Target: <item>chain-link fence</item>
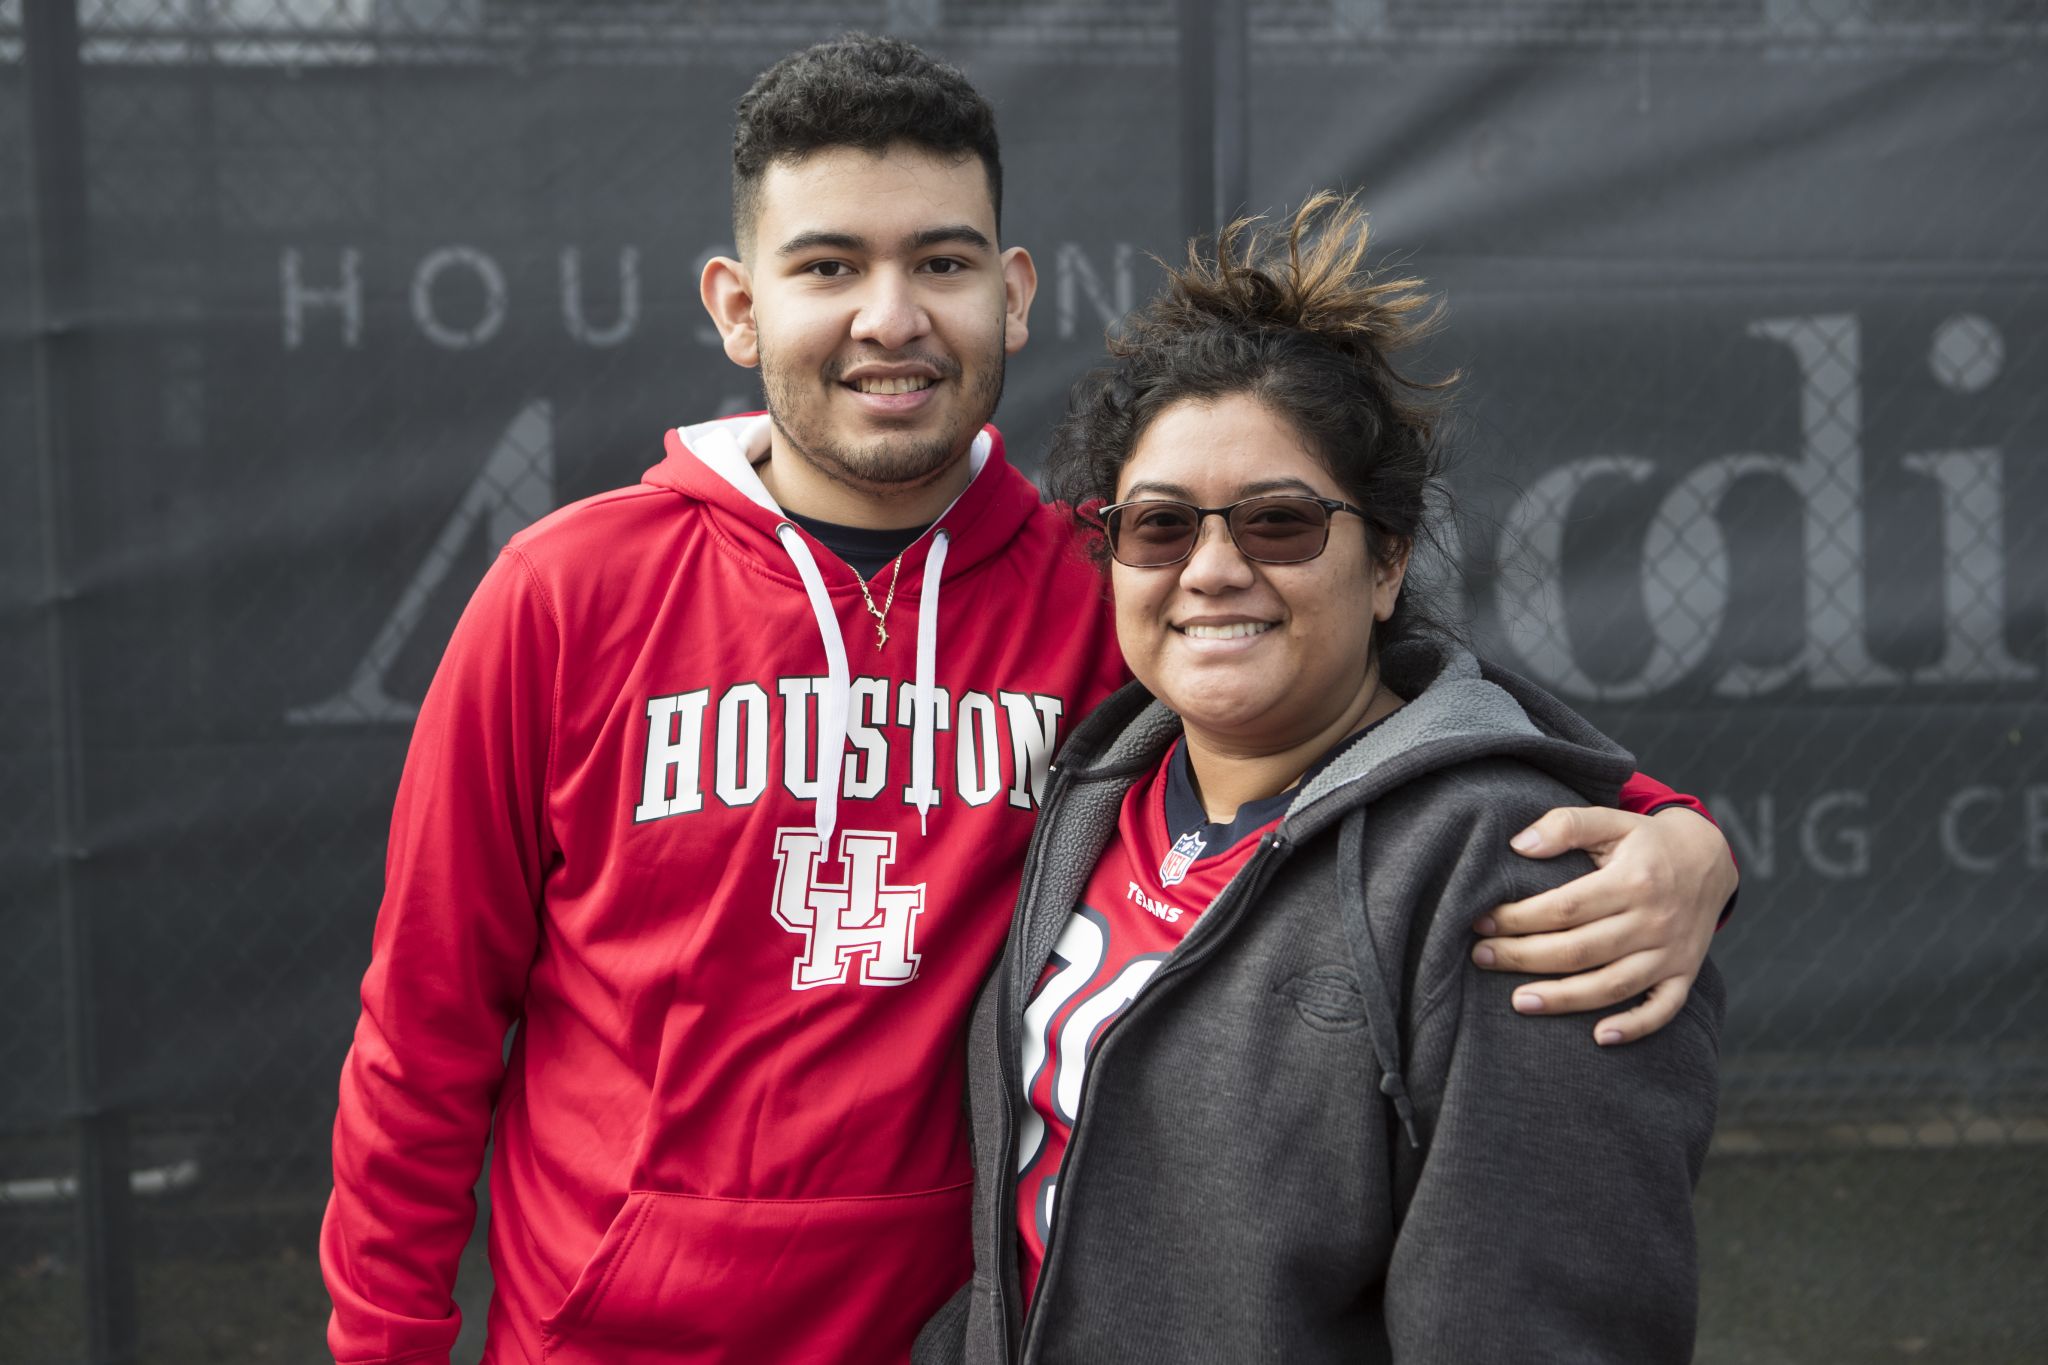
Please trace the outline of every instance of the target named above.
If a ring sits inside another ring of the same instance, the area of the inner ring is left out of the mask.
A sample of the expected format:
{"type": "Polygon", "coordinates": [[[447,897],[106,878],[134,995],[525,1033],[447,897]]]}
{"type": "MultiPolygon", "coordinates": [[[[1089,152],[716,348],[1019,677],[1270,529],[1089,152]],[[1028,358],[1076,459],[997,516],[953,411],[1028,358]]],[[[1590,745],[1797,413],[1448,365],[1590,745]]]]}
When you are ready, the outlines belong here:
{"type": "MultiPolygon", "coordinates": [[[[11,0],[0,4],[0,357],[0,930],[0,1359],[318,1360],[326,1303],[313,1260],[336,1085],[379,891],[383,832],[412,713],[458,610],[498,542],[554,505],[638,478],[666,426],[756,404],[753,377],[726,364],[694,297],[702,260],[725,249],[731,104],[762,64],[847,26],[903,33],[962,63],[999,108],[1009,177],[1004,236],[1034,249],[1043,292],[998,417],[1027,468],[1104,330],[1146,293],[1187,228],[1185,23],[1214,12],[1173,0],[707,0],[600,4],[545,0],[11,0]]],[[[1444,359],[1467,372],[1460,494],[1479,513],[1461,553],[1480,639],[1584,708],[1658,775],[1709,799],[1746,869],[1740,912],[1717,948],[1732,986],[1722,1133],[1702,1191],[1703,1361],[2023,1361],[2048,1358],[2048,999],[2048,783],[2040,702],[2048,652],[2048,256],[2047,5],[2037,0],[1253,0],[1246,8],[1241,178],[1213,188],[1272,209],[1328,184],[1362,190],[1381,238],[1451,299],[1444,359]]]]}

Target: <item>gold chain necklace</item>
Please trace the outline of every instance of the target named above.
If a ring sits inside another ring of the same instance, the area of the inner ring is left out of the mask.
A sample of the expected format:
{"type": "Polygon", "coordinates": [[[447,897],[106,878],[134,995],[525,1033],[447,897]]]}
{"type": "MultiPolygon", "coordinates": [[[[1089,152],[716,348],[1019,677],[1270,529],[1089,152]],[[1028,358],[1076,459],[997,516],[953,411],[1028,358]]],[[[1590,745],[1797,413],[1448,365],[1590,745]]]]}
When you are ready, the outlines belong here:
{"type": "Polygon", "coordinates": [[[866,610],[876,619],[878,636],[876,646],[878,652],[883,648],[889,638],[885,620],[892,607],[901,567],[902,555],[898,554],[894,562],[890,584],[882,607],[877,609],[863,579],[857,574],[856,579],[866,610]]]}

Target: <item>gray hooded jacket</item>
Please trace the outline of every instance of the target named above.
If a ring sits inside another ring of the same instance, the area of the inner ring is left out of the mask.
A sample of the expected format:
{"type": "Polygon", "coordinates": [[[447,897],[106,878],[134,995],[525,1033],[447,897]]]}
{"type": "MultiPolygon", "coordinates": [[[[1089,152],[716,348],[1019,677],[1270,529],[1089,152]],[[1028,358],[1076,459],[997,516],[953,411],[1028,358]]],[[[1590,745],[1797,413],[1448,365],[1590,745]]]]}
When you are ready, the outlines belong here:
{"type": "Polygon", "coordinates": [[[1021,1019],[1029,995],[1115,826],[1126,789],[1157,764],[1181,728],[1175,716],[1133,684],[1079,727],[1062,756],[1033,842],[1006,951],[975,1010],[968,1047],[975,1164],[975,1276],[928,1326],[912,1359],[920,1365],[1145,1362],[1677,1362],[1691,1359],[1698,1288],[1692,1196],[1714,1122],[1722,983],[1709,963],[1679,1018],[1649,1040],[1599,1049],[1586,1017],[1522,1018],[1508,1004],[1519,978],[1477,970],[1470,923],[1493,906],[1561,884],[1591,866],[1581,854],[1539,863],[1512,855],[1507,839],[1553,805],[1612,802],[1632,759],[1540,689],[1433,642],[1387,651],[1387,682],[1411,701],[1302,787],[1283,819],[1095,1049],[1060,1178],[1059,1207],[1030,1313],[1019,1304],[1014,1180],[1021,1019]]]}

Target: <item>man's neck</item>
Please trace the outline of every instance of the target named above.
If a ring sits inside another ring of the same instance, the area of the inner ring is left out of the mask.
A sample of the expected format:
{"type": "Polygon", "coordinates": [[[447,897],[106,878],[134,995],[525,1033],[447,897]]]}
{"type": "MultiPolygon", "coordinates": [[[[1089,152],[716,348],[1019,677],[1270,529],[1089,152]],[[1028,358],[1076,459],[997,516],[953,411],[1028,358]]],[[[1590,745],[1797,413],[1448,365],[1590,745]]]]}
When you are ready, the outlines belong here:
{"type": "Polygon", "coordinates": [[[828,477],[790,449],[771,431],[769,455],[754,467],[769,493],[783,510],[841,526],[877,530],[925,527],[943,514],[972,480],[972,462],[965,455],[929,480],[912,487],[889,486],[859,487],[828,477]]]}

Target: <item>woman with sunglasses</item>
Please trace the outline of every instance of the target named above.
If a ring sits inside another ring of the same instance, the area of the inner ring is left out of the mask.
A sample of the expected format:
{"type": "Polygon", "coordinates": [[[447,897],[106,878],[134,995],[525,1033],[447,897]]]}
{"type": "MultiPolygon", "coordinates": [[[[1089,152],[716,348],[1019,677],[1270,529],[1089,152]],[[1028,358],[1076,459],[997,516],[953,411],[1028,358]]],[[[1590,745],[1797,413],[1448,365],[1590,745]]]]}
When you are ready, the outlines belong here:
{"type": "Polygon", "coordinates": [[[1688,1361],[1697,1295],[1692,1193],[1713,1125],[1721,984],[1710,964],[1673,1026],[1639,1043],[1602,1050],[1574,1020],[1520,1018],[1470,961],[1469,923],[1487,907],[1563,883],[1584,867],[1514,857],[1507,837],[1552,805],[1612,801],[1631,758],[1551,698],[1427,629],[1405,576],[1438,473],[1434,388],[1405,379],[1393,359],[1432,316],[1416,280],[1379,281],[1364,269],[1365,220],[1350,203],[1318,195],[1283,236],[1227,231],[1212,262],[1193,258],[1114,343],[1111,362],[1078,388],[1048,468],[1055,494],[1097,513],[1122,648],[1137,680],[1079,727],[1054,770],[1003,960],[978,1005],[969,1043],[976,1188],[976,1277],[927,1328],[914,1360],[987,1362],[1688,1361]]]}

